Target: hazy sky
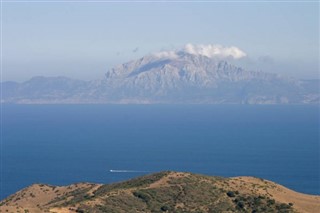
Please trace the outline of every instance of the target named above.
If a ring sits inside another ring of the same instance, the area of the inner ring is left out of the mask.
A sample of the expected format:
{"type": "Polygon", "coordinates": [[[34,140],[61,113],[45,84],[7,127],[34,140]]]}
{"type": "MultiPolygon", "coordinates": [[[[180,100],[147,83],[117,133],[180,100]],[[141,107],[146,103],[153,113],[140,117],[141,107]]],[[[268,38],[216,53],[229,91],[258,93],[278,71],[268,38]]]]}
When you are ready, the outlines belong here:
{"type": "Polygon", "coordinates": [[[219,44],[225,46],[236,46],[246,53],[247,57],[239,62],[245,68],[256,69],[284,74],[300,78],[319,78],[319,2],[226,2],[179,2],[159,2],[155,3],[137,2],[95,2],[31,1],[27,2],[19,1],[2,1],[2,24],[3,80],[14,80],[21,81],[26,80],[36,75],[51,76],[61,75],[81,79],[93,79],[102,78],[107,69],[119,63],[138,58],[148,53],[175,48],[180,48],[187,43],[198,44],[219,44]]]}

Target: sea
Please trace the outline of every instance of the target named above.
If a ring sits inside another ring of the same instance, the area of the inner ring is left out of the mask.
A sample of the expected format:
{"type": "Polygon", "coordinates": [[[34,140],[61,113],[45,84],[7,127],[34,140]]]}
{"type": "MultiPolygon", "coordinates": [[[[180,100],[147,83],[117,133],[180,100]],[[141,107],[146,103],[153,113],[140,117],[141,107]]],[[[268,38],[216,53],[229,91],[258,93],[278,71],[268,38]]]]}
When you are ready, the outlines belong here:
{"type": "Polygon", "coordinates": [[[78,182],[109,183],[117,182],[151,173],[168,170],[198,173],[207,175],[228,177],[241,176],[255,176],[273,181],[299,192],[320,195],[320,145],[319,105],[17,105],[3,104],[1,119],[1,199],[34,183],[42,183],[54,185],[65,185],[78,182]]]}

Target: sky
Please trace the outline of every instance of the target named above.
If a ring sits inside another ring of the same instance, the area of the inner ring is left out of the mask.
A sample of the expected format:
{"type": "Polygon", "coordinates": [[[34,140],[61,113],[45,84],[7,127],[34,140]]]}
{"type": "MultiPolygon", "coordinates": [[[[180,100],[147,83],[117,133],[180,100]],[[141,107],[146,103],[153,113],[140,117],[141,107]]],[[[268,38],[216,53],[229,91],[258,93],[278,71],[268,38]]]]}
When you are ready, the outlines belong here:
{"type": "Polygon", "coordinates": [[[303,79],[319,78],[319,2],[315,1],[287,2],[264,1],[260,2],[245,1],[237,2],[206,1],[172,2],[165,1],[151,2],[138,1],[134,2],[68,1],[28,1],[2,0],[2,81],[25,81],[34,76],[65,76],[78,79],[89,80],[103,78],[107,70],[118,64],[137,59],[147,54],[181,48],[186,44],[203,45],[220,45],[224,47],[236,47],[247,55],[236,62],[245,69],[277,73],[303,79]]]}

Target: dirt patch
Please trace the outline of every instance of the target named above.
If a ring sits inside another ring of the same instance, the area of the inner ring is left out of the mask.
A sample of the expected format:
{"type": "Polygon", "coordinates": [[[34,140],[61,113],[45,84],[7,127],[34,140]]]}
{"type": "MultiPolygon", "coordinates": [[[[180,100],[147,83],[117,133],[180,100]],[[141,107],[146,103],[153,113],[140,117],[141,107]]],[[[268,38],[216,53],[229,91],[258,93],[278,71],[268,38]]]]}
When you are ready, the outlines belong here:
{"type": "Polygon", "coordinates": [[[320,212],[320,196],[309,195],[296,192],[287,188],[283,186],[270,181],[252,177],[236,177],[228,180],[229,185],[232,189],[241,191],[244,193],[252,193],[267,196],[279,202],[289,204],[289,203],[293,204],[293,208],[303,213],[311,213],[320,212]]]}

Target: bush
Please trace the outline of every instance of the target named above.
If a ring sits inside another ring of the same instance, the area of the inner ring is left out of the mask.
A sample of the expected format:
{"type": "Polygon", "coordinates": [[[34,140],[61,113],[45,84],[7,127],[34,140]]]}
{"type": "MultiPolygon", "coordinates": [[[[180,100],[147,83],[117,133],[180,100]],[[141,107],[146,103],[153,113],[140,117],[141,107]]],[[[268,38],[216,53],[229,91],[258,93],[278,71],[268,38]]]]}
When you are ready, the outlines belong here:
{"type": "Polygon", "coordinates": [[[267,201],[268,205],[274,205],[275,204],[275,200],[273,199],[267,201]]]}
{"type": "Polygon", "coordinates": [[[165,212],[165,211],[169,211],[171,209],[167,206],[165,205],[161,207],[161,210],[165,212]]]}
{"type": "Polygon", "coordinates": [[[79,213],[85,213],[85,210],[81,209],[77,209],[76,212],[79,213]]]}
{"type": "Polygon", "coordinates": [[[228,191],[227,194],[228,197],[235,197],[235,192],[231,191],[228,191]]]}
{"type": "Polygon", "coordinates": [[[237,203],[237,206],[242,209],[243,207],[244,209],[244,202],[241,201],[237,203]]]}
{"type": "Polygon", "coordinates": [[[133,195],[138,198],[142,199],[143,201],[147,203],[148,202],[150,201],[150,196],[146,193],[140,191],[137,191],[133,192],[133,195]]]}

